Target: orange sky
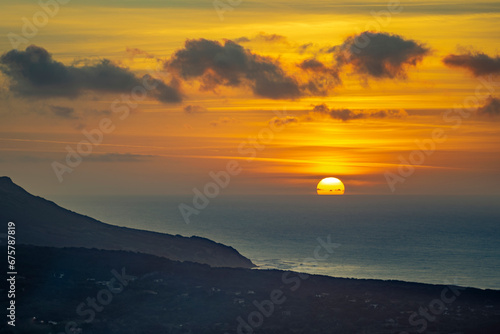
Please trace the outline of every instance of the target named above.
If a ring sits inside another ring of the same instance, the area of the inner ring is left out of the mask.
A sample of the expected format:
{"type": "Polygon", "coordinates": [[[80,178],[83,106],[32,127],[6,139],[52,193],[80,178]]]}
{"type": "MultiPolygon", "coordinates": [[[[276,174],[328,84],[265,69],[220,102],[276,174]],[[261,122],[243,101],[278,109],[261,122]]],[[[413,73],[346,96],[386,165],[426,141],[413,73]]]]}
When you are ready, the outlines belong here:
{"type": "Polygon", "coordinates": [[[236,160],[242,168],[241,174],[233,177],[225,193],[282,193],[315,194],[317,182],[323,177],[334,176],[344,181],[347,194],[498,194],[500,187],[500,108],[496,103],[500,86],[498,47],[500,5],[494,1],[462,5],[450,1],[404,2],[391,13],[387,2],[364,1],[356,5],[329,1],[313,1],[306,5],[298,1],[245,1],[219,16],[212,2],[152,1],[131,1],[124,5],[116,1],[71,2],[59,6],[57,13],[31,37],[23,33],[23,25],[43,9],[34,2],[9,0],[3,3],[0,24],[0,52],[5,55],[13,49],[18,49],[16,64],[4,56],[0,78],[0,172],[36,192],[47,194],[188,194],[210,181],[209,173],[225,169],[228,161],[236,160]],[[115,88],[100,85],[105,79],[87,79],[103,59],[109,59],[114,69],[140,83],[145,72],[179,92],[181,101],[161,101],[152,90],[122,119],[113,102],[134,92],[120,83],[125,77],[110,82],[115,88]],[[72,96],[63,96],[64,84],[54,93],[51,70],[41,76],[37,72],[28,77],[19,67],[35,61],[26,48],[31,43],[51,54],[50,66],[57,62],[81,81],[73,83],[78,91],[72,96]],[[54,162],[67,166],[67,147],[77,150],[78,143],[86,138],[83,132],[98,129],[103,119],[109,119],[113,128],[71,172],[55,175],[54,162]],[[181,51],[189,52],[186,40],[198,41],[205,38],[209,45],[201,53],[220,46],[226,53],[213,56],[202,75],[188,77],[186,73],[206,63],[181,58],[181,51]],[[478,74],[471,67],[446,65],[442,59],[450,54],[488,57],[487,72],[478,74]],[[351,50],[347,59],[333,49],[368,30],[372,35],[371,43],[357,54],[351,50]],[[289,79],[299,87],[300,95],[276,97],[280,81],[289,79]],[[327,83],[328,91],[323,94],[312,94],[303,87],[310,81],[327,83]],[[299,64],[311,59],[324,65],[322,71],[302,70],[299,64]],[[233,57],[246,56],[247,64],[233,63],[232,67],[212,67],[233,57]],[[420,152],[419,143],[432,144],[432,151],[420,152]],[[24,38],[17,46],[12,44],[13,33],[24,38]],[[393,46],[396,50],[383,59],[384,49],[393,46]],[[200,90],[204,79],[213,85],[207,90],[200,90]],[[401,171],[404,165],[414,171],[407,177],[401,171]],[[223,47],[228,39],[238,46],[233,49],[223,47]],[[328,75],[326,71],[338,72],[338,82],[328,75]],[[381,58],[385,62],[382,74],[378,73],[381,58]],[[424,157],[417,165],[409,160],[424,157]],[[433,130],[441,135],[439,141],[433,136],[433,130]],[[238,83],[227,83],[232,78],[237,78],[238,83]]]}

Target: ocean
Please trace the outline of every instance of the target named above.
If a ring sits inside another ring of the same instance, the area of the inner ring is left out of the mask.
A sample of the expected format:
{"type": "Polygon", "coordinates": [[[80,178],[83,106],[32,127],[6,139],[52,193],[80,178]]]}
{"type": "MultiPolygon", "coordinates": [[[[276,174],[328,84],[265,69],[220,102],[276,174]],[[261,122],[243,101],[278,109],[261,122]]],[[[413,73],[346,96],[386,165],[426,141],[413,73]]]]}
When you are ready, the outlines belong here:
{"type": "Polygon", "coordinates": [[[191,222],[186,224],[178,208],[181,203],[192,204],[192,196],[135,196],[51,197],[56,203],[68,209],[114,225],[187,236],[197,235],[231,246],[250,259],[261,269],[273,268],[339,277],[396,280],[436,284],[453,283],[457,285],[489,289],[500,289],[500,196],[377,196],[369,195],[313,196],[278,195],[268,196],[221,196],[211,199],[207,207],[191,217],[191,222]],[[330,254],[322,251],[320,261],[311,261],[320,242],[317,238],[337,244],[330,254]]]}

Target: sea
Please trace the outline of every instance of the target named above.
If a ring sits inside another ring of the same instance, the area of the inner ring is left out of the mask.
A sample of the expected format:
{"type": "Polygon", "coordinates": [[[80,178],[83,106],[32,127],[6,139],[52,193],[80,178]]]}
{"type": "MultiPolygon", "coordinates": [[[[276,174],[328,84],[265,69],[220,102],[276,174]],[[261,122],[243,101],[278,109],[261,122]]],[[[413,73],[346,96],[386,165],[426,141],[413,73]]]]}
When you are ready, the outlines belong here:
{"type": "Polygon", "coordinates": [[[341,196],[255,195],[221,196],[209,200],[208,206],[191,216],[188,225],[178,209],[181,203],[192,206],[192,196],[92,196],[56,197],[50,198],[63,207],[113,225],[186,236],[201,236],[233,247],[259,267],[255,270],[272,269],[288,270],[346,278],[396,280],[436,284],[452,284],[483,289],[500,289],[500,196],[423,196],[411,195],[403,196],[347,195],[341,196]],[[317,248],[325,243],[332,245],[328,250],[317,248]]]}

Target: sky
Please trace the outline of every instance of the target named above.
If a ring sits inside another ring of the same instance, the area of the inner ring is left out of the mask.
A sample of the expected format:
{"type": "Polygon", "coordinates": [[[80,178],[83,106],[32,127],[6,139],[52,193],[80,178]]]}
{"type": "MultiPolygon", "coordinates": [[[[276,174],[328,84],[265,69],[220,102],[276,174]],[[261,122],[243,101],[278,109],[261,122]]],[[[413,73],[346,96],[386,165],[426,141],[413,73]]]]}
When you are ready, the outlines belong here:
{"type": "Polygon", "coordinates": [[[463,1],[282,1],[221,0],[211,1],[150,1],[3,0],[0,19],[0,172],[30,191],[39,195],[192,194],[195,188],[203,192],[216,176],[230,176],[219,180],[220,194],[315,194],[318,181],[325,177],[337,177],[345,183],[345,195],[362,194],[450,194],[499,195],[500,189],[500,60],[499,55],[500,1],[467,2],[463,1]]]}

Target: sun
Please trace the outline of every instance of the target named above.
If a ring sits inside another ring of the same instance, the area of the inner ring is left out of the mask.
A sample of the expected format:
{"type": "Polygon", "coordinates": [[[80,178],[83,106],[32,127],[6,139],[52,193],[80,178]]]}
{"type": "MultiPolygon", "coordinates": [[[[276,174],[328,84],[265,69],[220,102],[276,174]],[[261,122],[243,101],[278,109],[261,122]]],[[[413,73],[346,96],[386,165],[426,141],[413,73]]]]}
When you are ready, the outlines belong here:
{"type": "Polygon", "coordinates": [[[323,179],[318,183],[317,188],[317,194],[320,195],[343,195],[345,190],[345,187],[343,183],[338,178],[332,177],[328,177],[323,179]]]}

